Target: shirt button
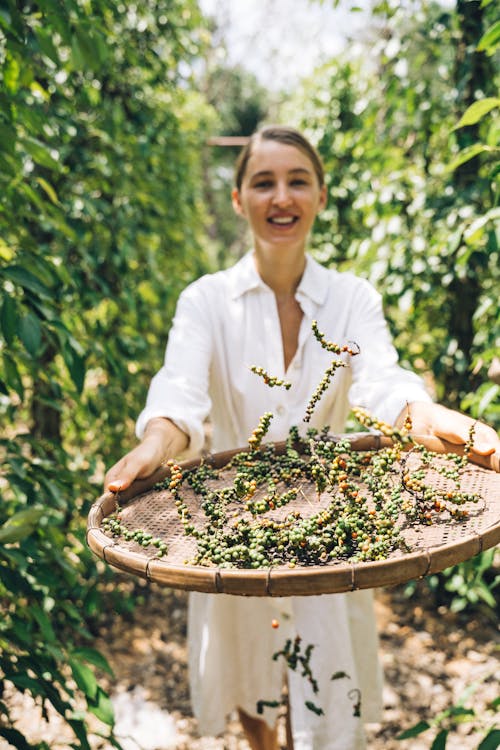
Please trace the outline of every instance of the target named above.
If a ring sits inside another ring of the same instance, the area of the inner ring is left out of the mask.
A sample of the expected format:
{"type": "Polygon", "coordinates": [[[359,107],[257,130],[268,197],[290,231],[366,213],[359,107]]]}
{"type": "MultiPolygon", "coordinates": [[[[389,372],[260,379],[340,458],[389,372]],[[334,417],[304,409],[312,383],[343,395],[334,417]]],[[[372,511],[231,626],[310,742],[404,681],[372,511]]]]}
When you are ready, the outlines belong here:
{"type": "Polygon", "coordinates": [[[297,360],[294,361],[293,365],[293,369],[297,370],[301,369],[301,361],[297,359],[297,360]]]}
{"type": "Polygon", "coordinates": [[[279,405],[276,409],[278,416],[283,416],[285,413],[285,408],[283,405],[279,405]]]}

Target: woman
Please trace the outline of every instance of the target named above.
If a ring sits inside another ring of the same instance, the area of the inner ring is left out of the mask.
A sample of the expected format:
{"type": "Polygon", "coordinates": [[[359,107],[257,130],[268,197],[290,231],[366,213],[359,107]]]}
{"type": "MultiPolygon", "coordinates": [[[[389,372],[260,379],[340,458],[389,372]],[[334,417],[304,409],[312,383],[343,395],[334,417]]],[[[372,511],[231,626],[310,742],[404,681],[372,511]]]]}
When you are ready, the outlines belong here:
{"type": "MultiPolygon", "coordinates": [[[[203,277],[181,294],[167,347],[164,366],[152,380],[147,403],[136,424],[141,443],[110,470],[105,482],[112,491],[126,488],[135,478],[150,475],[162,462],[185,451],[196,454],[203,446],[203,421],[208,414],[213,428],[212,449],[216,451],[243,446],[266,410],[274,414],[266,440],[284,440],[292,424],[301,426],[307,402],[329,363],[329,355],[319,346],[310,329],[314,319],[327,338],[340,344],[354,340],[361,351],[346,368],[340,368],[316,408],[310,425],[342,433],[350,406],[357,403],[388,423],[399,424],[410,410],[415,434],[431,433],[456,443],[466,443],[472,419],[432,403],[417,376],[399,367],[382,312],[379,294],[365,281],[347,273],[324,269],[306,254],[306,242],[316,216],[327,203],[323,167],[315,150],[298,131],[276,125],[254,134],[240,156],[232,199],[234,210],[247,221],[253,236],[253,249],[231,269],[203,277]],[[268,388],[249,368],[258,365],[293,384],[289,391],[268,388]]],[[[371,591],[335,595],[270,599],[191,593],[189,609],[190,674],[193,705],[202,733],[215,735],[223,730],[226,715],[237,706],[252,749],[273,750],[278,747],[275,728],[276,710],[267,707],[261,718],[256,711],[257,700],[279,701],[284,677],[280,660],[271,659],[289,637],[301,636],[303,644],[313,644],[311,670],[319,685],[318,697],[312,695],[310,683],[294,671],[287,674],[290,713],[288,747],[298,750],[359,750],[365,746],[362,721],[378,721],[380,705],[380,678],[371,591]],[[355,715],[349,695],[353,688],[361,692],[361,718],[355,715]],[[323,716],[307,708],[307,700],[321,705],[323,716]],[[331,680],[333,673],[345,673],[349,677],[331,680]],[[277,619],[280,628],[270,626],[277,619]]],[[[484,456],[500,449],[498,435],[486,425],[477,425],[473,449],[484,456]]]]}

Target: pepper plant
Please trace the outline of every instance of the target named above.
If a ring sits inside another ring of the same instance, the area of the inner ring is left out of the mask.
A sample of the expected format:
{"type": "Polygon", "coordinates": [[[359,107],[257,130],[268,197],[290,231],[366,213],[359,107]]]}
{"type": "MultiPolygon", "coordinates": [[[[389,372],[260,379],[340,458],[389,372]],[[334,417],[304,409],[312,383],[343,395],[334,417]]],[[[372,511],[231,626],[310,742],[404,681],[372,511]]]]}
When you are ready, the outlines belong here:
{"type": "Polygon", "coordinates": [[[30,694],[45,709],[48,702],[64,717],[74,733],[77,747],[88,748],[88,710],[112,727],[111,703],[99,684],[99,674],[109,667],[91,645],[102,611],[129,606],[126,594],[103,594],[106,575],[99,570],[85,545],[85,520],[91,500],[99,494],[104,468],[121,455],[150,376],[161,360],[169,319],[179,290],[207,267],[201,244],[204,222],[199,189],[199,148],[212,117],[191,80],[191,61],[203,48],[205,29],[195,0],[148,0],[139,6],[97,0],[91,4],[72,0],[64,3],[3,1],[0,5],[0,407],[2,468],[0,475],[0,736],[17,748],[34,747],[12,723],[6,696],[13,689],[30,694]]]}

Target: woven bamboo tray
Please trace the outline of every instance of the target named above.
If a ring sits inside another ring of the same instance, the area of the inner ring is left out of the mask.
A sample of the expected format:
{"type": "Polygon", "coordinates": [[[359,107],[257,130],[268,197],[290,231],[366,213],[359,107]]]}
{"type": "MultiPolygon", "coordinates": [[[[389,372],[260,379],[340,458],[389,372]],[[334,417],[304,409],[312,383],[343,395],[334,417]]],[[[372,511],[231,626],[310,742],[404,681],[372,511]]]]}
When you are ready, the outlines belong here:
{"type": "MultiPolygon", "coordinates": [[[[169,587],[212,593],[260,596],[284,596],[335,593],[397,584],[438,572],[494,546],[500,542],[500,455],[477,459],[482,465],[469,463],[462,474],[461,489],[481,496],[479,503],[470,504],[469,517],[463,520],[437,520],[432,525],[412,524],[402,532],[410,552],[394,551],[386,559],[372,562],[330,562],[326,564],[291,567],[284,565],[254,569],[208,567],[186,564],[186,560],[192,559],[196,546],[196,540],[185,535],[169,490],[152,489],[154,485],[167,477],[170,471],[164,466],[147,479],[136,481],[130,488],[118,495],[107,491],[92,507],[88,519],[87,542],[92,551],[114,568],[169,587]],[[154,548],[143,548],[136,542],[113,537],[103,531],[102,520],[115,512],[118,498],[120,503],[122,522],[130,529],[140,528],[167,541],[169,555],[159,559],[154,548]]],[[[328,498],[319,497],[312,483],[309,489],[303,485],[301,493],[287,510],[298,510],[305,516],[318,512],[322,502],[327,506],[328,498]]],[[[341,437],[348,437],[354,450],[378,450],[391,444],[391,439],[369,433],[360,433],[341,437]]],[[[461,448],[432,437],[421,437],[414,439],[436,453],[459,452],[461,448]]],[[[216,468],[224,467],[240,449],[211,455],[206,461],[216,468]]],[[[197,496],[193,494],[187,501],[195,523],[203,524],[206,519],[199,505],[197,496]]],[[[197,467],[199,460],[181,464],[183,469],[197,467]]],[[[283,452],[285,443],[275,444],[276,453],[283,452]]],[[[434,482],[447,481],[438,477],[434,482]]]]}

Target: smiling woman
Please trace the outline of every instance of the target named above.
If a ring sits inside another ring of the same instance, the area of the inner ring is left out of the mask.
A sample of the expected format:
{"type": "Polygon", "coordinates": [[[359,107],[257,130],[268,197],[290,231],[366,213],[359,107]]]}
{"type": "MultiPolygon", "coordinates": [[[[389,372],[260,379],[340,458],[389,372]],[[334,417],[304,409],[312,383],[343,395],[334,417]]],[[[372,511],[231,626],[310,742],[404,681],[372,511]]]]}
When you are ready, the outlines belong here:
{"type": "Polygon", "coordinates": [[[295,294],[305,266],[307,240],[317,214],[326,205],[326,189],[322,164],[315,150],[302,135],[294,130],[271,126],[253,135],[241,153],[236,172],[236,185],[231,194],[234,210],[247,220],[253,235],[255,265],[260,277],[275,291],[283,347],[285,372],[297,349],[303,313],[295,294]]]}
{"type": "Polygon", "coordinates": [[[285,241],[294,245],[298,251],[304,253],[307,238],[317,214],[326,205],[326,187],[320,180],[308,155],[294,145],[288,145],[270,138],[261,137],[247,146],[250,151],[239,187],[235,187],[232,194],[233,205],[237,213],[247,219],[255,239],[255,250],[260,253],[268,242],[274,242],[281,237],[285,241]]]}
{"type": "MultiPolygon", "coordinates": [[[[399,367],[384,317],[379,294],[363,279],[318,265],[307,252],[307,239],[317,213],[326,205],[326,194],[321,163],[315,151],[302,135],[289,127],[275,126],[258,131],[245,147],[239,161],[232,199],[235,210],[250,224],[254,248],[232,268],[198,279],[181,294],[168,341],[164,365],[153,379],[146,404],[136,426],[141,443],[110,470],[105,483],[112,492],[127,488],[135,478],[148,476],[164,462],[188,448],[191,454],[199,454],[204,442],[203,420],[210,414],[213,452],[235,449],[245,444],[263,415],[273,415],[265,439],[273,443],[285,439],[293,425],[304,435],[309,427],[342,433],[350,407],[359,403],[384,422],[401,425],[410,411],[416,433],[437,435],[455,443],[468,443],[472,419],[432,403],[418,376],[399,367]],[[328,341],[356,343],[359,353],[328,382],[307,424],[303,419],[311,395],[332,357],[318,345],[313,333],[314,320],[328,341]],[[270,388],[255,372],[269,373],[274,382],[286,381],[290,388],[270,388]]],[[[189,610],[190,676],[194,711],[203,734],[220,734],[229,713],[237,707],[252,749],[273,750],[278,747],[275,727],[284,676],[287,680],[290,709],[288,747],[297,750],[360,750],[365,747],[363,722],[379,720],[380,676],[371,590],[332,595],[282,598],[247,597],[191,592],[189,610]],[[273,658],[286,640],[299,638],[315,646],[310,666],[318,683],[324,714],[318,715],[307,709],[313,698],[308,682],[273,658]],[[349,687],[361,696],[361,708],[354,713],[343,681],[331,680],[334,673],[349,674],[349,687]],[[271,625],[278,618],[281,624],[278,630],[271,625]]],[[[476,430],[473,450],[487,454],[500,449],[500,440],[487,426],[476,430]]]]}

